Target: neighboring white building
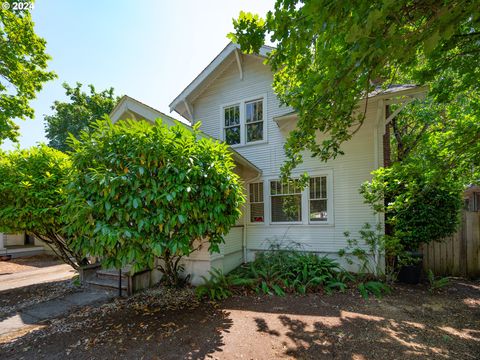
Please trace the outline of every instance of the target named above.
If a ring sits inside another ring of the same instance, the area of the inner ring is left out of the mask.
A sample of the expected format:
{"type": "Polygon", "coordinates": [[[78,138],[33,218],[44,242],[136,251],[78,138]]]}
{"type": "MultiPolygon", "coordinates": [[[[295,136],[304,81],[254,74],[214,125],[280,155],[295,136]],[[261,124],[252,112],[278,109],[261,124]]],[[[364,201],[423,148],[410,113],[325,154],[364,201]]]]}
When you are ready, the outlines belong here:
{"type": "MultiPolygon", "coordinates": [[[[298,176],[306,171],[310,176],[310,187],[300,191],[294,188],[286,189],[278,182],[281,166],[285,159],[283,147],[289,132],[296,126],[297,117],[293,109],[281,106],[272,88],[273,76],[268,66],[264,64],[265,57],[272,48],[264,46],[258,55],[246,55],[241,53],[237,45],[230,43],[170,104],[171,111],[175,111],[193,124],[201,120],[201,129],[205,134],[230,144],[238,167],[237,172],[244,182],[248,200],[241,219],[226,237],[221,254],[210,254],[204,249],[190,257],[186,262],[186,271],[191,273],[193,284],[200,282],[200,275],[206,275],[211,267],[218,267],[227,272],[244,262],[254,260],[255,252],[268,249],[272,242],[280,242],[286,246],[292,243],[299,243],[304,250],[336,257],[339,250],[347,246],[343,232],[348,231],[356,235],[364,223],[377,224],[380,220],[364,202],[359,192],[360,185],[371,178],[371,172],[383,164],[383,138],[386,120],[385,107],[389,104],[409,101],[422,95],[426,90],[413,86],[399,86],[383,91],[378,91],[369,98],[365,122],[353,138],[341,147],[345,154],[325,163],[306,154],[302,165],[297,168],[293,175],[298,176]],[[297,215],[292,217],[283,212],[282,199],[287,196],[294,198],[299,204],[297,215]]],[[[160,117],[172,124],[178,121],[131,98],[124,97],[112,113],[112,121],[130,117],[151,120],[160,117]]]]}

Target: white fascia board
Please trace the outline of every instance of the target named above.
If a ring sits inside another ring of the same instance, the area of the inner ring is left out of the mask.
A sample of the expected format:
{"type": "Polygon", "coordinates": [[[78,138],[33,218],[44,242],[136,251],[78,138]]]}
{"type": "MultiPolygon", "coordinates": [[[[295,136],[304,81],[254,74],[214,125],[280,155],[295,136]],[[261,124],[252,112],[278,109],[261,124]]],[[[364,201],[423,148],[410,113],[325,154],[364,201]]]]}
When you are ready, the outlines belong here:
{"type": "MultiPolygon", "coordinates": [[[[181,115],[185,117],[184,110],[183,113],[180,109],[184,100],[188,100],[188,96],[204,82],[226,59],[232,52],[240,49],[239,44],[229,43],[212,61],[169,105],[170,111],[175,111],[181,115]]],[[[267,46],[262,46],[258,54],[254,54],[262,57],[267,57],[268,55],[274,48],[267,46]]]]}

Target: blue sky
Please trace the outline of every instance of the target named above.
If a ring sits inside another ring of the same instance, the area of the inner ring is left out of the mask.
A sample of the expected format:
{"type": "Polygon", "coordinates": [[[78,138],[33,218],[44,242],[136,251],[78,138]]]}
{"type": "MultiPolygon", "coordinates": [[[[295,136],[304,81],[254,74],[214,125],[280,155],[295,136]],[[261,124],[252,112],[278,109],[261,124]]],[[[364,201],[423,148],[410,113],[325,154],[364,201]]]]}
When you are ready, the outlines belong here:
{"type": "MultiPolygon", "coordinates": [[[[36,33],[47,40],[47,51],[52,57],[48,67],[57,73],[58,79],[45,84],[44,88],[31,104],[35,111],[35,119],[17,122],[20,126],[20,144],[21,148],[33,146],[38,142],[45,142],[43,116],[52,112],[50,108],[54,100],[65,100],[63,81],[73,85],[77,81],[86,85],[92,83],[98,91],[113,86],[117,95],[127,94],[168,114],[168,105],[223,48],[229,42],[225,35],[232,30],[232,18],[236,18],[241,10],[264,14],[273,7],[274,0],[172,0],[137,0],[36,0],[33,12],[36,33]]],[[[14,146],[7,142],[1,148],[9,150],[14,146]]]]}

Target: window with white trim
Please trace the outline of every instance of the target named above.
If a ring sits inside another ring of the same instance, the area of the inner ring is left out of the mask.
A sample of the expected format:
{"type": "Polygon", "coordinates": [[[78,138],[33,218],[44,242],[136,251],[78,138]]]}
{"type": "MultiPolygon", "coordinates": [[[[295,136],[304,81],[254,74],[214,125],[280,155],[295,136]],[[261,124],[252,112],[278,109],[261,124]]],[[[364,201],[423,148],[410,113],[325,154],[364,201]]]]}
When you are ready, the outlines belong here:
{"type": "Polygon", "coordinates": [[[319,176],[317,177],[311,177],[309,185],[309,218],[311,222],[327,222],[328,218],[328,213],[327,208],[328,202],[327,193],[328,195],[327,186],[327,176],[319,176]]]}
{"type": "Polygon", "coordinates": [[[264,199],[263,182],[258,182],[256,183],[251,183],[249,186],[250,222],[255,223],[264,223],[264,199]]]}
{"type": "Polygon", "coordinates": [[[238,146],[253,144],[258,143],[263,143],[266,139],[266,124],[265,120],[266,100],[266,96],[264,95],[252,99],[241,100],[234,104],[228,104],[222,105],[221,111],[222,121],[221,125],[222,129],[223,140],[229,145],[238,146]]]}
{"type": "Polygon", "coordinates": [[[223,112],[224,116],[224,138],[226,143],[230,145],[240,144],[241,138],[240,115],[240,105],[232,105],[234,106],[225,107],[223,112]]]}
{"type": "Polygon", "coordinates": [[[278,180],[270,181],[271,212],[271,223],[297,222],[302,222],[302,191],[295,181],[284,184],[278,180]]]}
{"type": "Polygon", "coordinates": [[[258,141],[263,141],[263,100],[256,100],[245,103],[245,125],[246,143],[258,141]]]}

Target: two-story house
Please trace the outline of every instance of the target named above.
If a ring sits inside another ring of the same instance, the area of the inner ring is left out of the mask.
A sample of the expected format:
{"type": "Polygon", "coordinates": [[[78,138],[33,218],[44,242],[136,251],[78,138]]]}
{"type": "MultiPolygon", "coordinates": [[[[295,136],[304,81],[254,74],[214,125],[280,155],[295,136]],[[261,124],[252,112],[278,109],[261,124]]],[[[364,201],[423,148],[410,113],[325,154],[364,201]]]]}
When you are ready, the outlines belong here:
{"type": "MultiPolygon", "coordinates": [[[[397,86],[371,94],[368,101],[359,104],[362,112],[367,105],[365,122],[359,131],[342,148],[345,154],[325,163],[306,154],[303,164],[295,170],[294,176],[307,172],[310,176],[309,186],[302,190],[293,186],[284,186],[279,182],[280,168],[285,159],[283,147],[289,132],[296,126],[297,117],[293,109],[281,105],[272,88],[273,75],[268,66],[264,64],[265,56],[273,49],[265,45],[258,54],[250,55],[242,54],[237,45],[231,43],[170,103],[170,110],[178,113],[193,124],[201,120],[201,129],[205,134],[228,143],[231,147],[238,173],[243,179],[248,200],[241,219],[225,238],[225,243],[220,254],[209,254],[205,248],[185,261],[186,271],[190,273],[194,284],[214,266],[228,272],[243,262],[252,260],[256,252],[268,249],[273,243],[285,246],[300,246],[304,250],[336,258],[338,251],[346,246],[344,232],[349,231],[355,236],[364,223],[376,224],[381,221],[364,202],[359,192],[360,185],[371,178],[371,171],[383,165],[385,124],[396,114],[386,115],[386,107],[393,103],[405,103],[423,94],[426,90],[413,86],[397,86]],[[283,204],[286,197],[298,205],[294,213],[285,211],[283,204]]],[[[132,99],[125,97],[112,113],[112,121],[127,117],[142,118],[152,120],[158,117],[173,121],[170,117],[132,99]]],[[[323,135],[318,133],[319,141],[323,135]]]]}

